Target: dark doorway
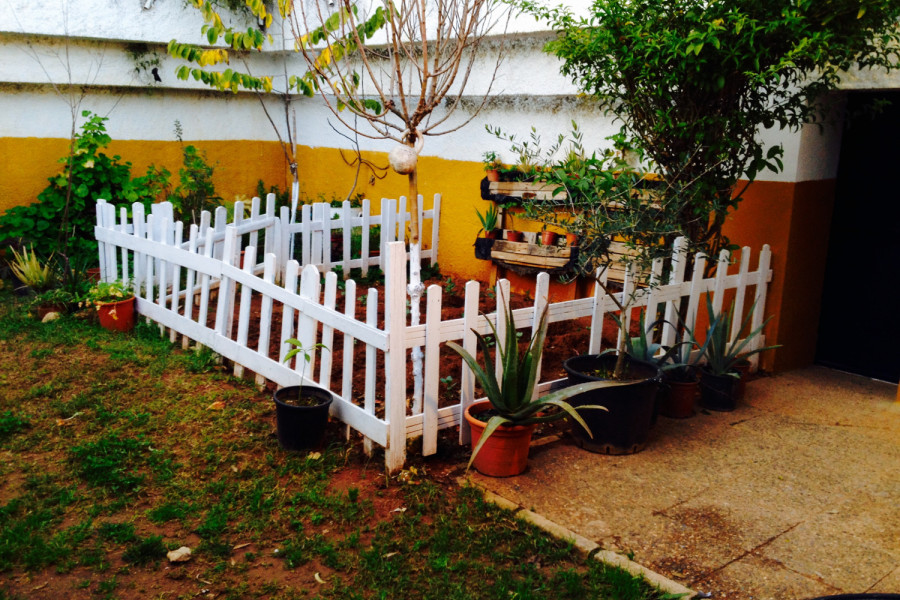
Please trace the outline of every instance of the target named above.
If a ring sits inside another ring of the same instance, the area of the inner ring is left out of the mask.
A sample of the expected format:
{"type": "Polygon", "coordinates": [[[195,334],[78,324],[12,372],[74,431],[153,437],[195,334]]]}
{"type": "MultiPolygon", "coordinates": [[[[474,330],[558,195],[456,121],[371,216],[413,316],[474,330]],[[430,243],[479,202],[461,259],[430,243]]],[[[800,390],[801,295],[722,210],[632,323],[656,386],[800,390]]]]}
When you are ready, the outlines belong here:
{"type": "Polygon", "coordinates": [[[840,155],[834,213],[831,227],[816,358],[816,363],[896,383],[900,377],[900,233],[900,92],[851,92],[848,97],[847,118],[840,155]]]}

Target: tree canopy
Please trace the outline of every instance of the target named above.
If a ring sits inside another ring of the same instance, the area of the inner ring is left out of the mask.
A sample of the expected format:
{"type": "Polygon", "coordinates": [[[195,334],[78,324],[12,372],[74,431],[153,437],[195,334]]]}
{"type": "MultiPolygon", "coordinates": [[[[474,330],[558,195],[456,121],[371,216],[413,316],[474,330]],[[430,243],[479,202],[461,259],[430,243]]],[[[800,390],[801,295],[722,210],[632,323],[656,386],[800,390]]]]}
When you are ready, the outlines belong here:
{"type": "Polygon", "coordinates": [[[549,22],[559,35],[545,47],[563,60],[562,71],[621,123],[619,145],[635,150],[666,183],[662,204],[674,216],[695,246],[711,253],[728,244],[721,231],[727,213],[737,206],[744,188],[735,190],[740,178],[752,181],[762,170],[780,171],[782,147],[765,147],[759,136],[760,129],[774,127],[794,129],[817,119],[822,96],[838,86],[845,71],[851,67],[896,69],[900,55],[900,1],[888,0],[595,0],[586,17],[576,17],[568,9],[525,2],[525,10],[549,22]]]}

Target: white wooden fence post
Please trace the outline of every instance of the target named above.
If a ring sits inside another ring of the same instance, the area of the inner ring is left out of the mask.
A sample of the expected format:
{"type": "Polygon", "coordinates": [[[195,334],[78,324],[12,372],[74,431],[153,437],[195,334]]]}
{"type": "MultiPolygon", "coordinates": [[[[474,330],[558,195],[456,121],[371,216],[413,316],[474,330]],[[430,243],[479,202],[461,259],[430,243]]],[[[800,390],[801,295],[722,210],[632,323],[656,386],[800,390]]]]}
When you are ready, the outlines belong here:
{"type": "Polygon", "coordinates": [[[405,314],[406,286],[406,254],[403,242],[392,242],[387,248],[385,279],[385,328],[388,335],[388,349],[385,353],[385,416],[388,423],[386,455],[386,469],[390,474],[399,471],[404,466],[406,445],[406,363],[405,336],[406,318],[405,314]]]}
{"type": "MultiPolygon", "coordinates": [[[[464,323],[463,342],[462,347],[475,357],[477,350],[477,340],[474,330],[477,326],[479,315],[479,300],[480,284],[476,281],[467,281],[465,288],[465,300],[463,318],[464,323]]],[[[459,441],[461,445],[469,444],[471,438],[471,430],[464,416],[465,411],[474,401],[474,391],[475,379],[474,374],[464,361],[461,366],[460,385],[460,407],[459,424],[460,428],[459,441]]]]}
{"type": "Polygon", "coordinates": [[[427,289],[426,312],[426,333],[425,346],[423,404],[422,410],[423,418],[423,456],[434,455],[437,451],[439,385],[440,379],[440,339],[442,287],[434,284],[427,289]]]}
{"type": "MultiPolygon", "coordinates": [[[[531,332],[532,340],[537,333],[541,317],[548,305],[549,289],[549,273],[542,272],[537,275],[535,287],[535,299],[533,309],[533,323],[531,332]]],[[[540,380],[542,359],[538,361],[537,370],[537,376],[533,393],[533,398],[539,397],[538,388],[537,384],[540,380]]]]}

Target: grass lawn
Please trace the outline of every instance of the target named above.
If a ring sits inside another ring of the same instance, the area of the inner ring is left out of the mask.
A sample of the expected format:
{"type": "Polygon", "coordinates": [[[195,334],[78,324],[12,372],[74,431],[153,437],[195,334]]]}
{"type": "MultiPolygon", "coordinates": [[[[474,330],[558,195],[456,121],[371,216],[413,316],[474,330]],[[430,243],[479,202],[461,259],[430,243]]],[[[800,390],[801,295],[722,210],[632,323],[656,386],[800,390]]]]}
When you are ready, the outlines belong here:
{"type": "Polygon", "coordinates": [[[331,423],[327,447],[314,454],[281,451],[274,435],[274,406],[268,395],[226,374],[209,352],[181,352],[159,337],[156,327],[142,325],[132,334],[112,334],[85,320],[68,317],[43,325],[28,315],[26,303],[11,296],[8,285],[0,293],[0,600],[34,598],[283,598],[517,598],[588,598],[648,600],[667,597],[627,574],[589,560],[570,547],[482,500],[479,492],[452,484],[466,454],[447,448],[443,457],[419,462],[397,479],[384,476],[382,456],[366,459],[358,441],[344,442],[340,424],[331,423]],[[165,552],[185,545],[193,550],[189,562],[169,563],[165,552]]]}

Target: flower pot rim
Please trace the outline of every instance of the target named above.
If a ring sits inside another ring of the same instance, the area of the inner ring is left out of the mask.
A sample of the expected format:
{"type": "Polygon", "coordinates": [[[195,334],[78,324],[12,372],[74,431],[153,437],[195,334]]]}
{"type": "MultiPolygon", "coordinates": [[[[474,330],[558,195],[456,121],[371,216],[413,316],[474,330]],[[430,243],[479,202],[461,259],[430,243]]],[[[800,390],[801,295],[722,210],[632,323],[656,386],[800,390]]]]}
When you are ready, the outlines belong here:
{"type": "MultiPolygon", "coordinates": [[[[471,423],[474,421],[478,423],[483,427],[488,423],[476,418],[475,414],[489,410],[494,407],[489,400],[478,400],[468,406],[464,412],[466,420],[471,423]]],[[[525,425],[517,424],[502,424],[496,431],[515,431],[534,428],[536,424],[529,424],[525,425]]]]}
{"type": "Polygon", "coordinates": [[[301,409],[316,408],[324,406],[329,406],[333,401],[333,395],[329,390],[315,385],[291,385],[289,386],[284,386],[275,390],[272,395],[274,402],[279,405],[291,408],[301,409]],[[286,390],[292,390],[299,389],[298,397],[302,397],[304,390],[312,396],[318,396],[322,401],[314,405],[304,405],[290,404],[280,399],[278,395],[286,390]],[[327,399],[321,398],[327,395],[327,399]]]}
{"type": "MultiPolygon", "coordinates": [[[[574,362],[580,359],[609,358],[613,361],[617,356],[616,354],[588,353],[572,356],[565,360],[563,364],[564,368],[567,372],[571,370],[580,374],[586,378],[598,381],[606,381],[611,380],[608,378],[598,377],[577,369],[570,367],[570,362],[574,362]]],[[[656,365],[649,362],[636,359],[630,356],[626,356],[626,361],[636,365],[648,367],[656,371],[655,375],[650,377],[640,377],[632,379],[623,379],[622,382],[629,383],[639,383],[652,380],[661,381],[662,375],[662,370],[656,365]]]]}

